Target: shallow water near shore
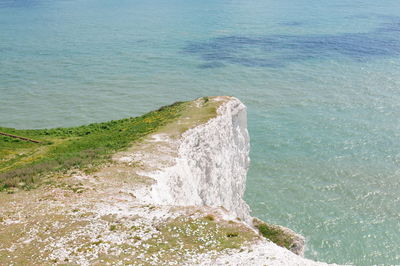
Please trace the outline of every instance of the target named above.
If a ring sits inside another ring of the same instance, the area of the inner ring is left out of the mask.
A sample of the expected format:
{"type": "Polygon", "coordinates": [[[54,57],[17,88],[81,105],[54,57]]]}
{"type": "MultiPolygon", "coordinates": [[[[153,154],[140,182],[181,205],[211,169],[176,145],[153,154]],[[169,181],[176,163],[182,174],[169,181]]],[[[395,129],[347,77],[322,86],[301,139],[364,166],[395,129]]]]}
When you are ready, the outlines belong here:
{"type": "Polygon", "coordinates": [[[400,3],[396,1],[344,1],[280,1],[242,0],[226,1],[141,1],[67,0],[59,1],[23,0],[0,0],[0,125],[19,128],[39,128],[75,125],[139,115],[178,100],[188,100],[207,95],[234,95],[248,105],[248,123],[251,140],[251,167],[248,177],[246,199],[256,217],[286,226],[304,235],[307,241],[306,257],[321,261],[361,265],[382,264],[399,264],[400,257],[400,120],[400,3]]]}

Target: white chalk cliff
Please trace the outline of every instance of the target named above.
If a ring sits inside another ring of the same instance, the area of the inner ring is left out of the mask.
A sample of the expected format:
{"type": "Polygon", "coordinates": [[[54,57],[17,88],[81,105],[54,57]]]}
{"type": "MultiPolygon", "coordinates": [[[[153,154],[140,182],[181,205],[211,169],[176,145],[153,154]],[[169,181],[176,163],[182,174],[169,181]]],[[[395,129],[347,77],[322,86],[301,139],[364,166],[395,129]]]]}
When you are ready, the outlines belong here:
{"type": "Polygon", "coordinates": [[[240,219],[249,219],[249,208],[243,199],[246,181],[246,175],[249,165],[249,137],[247,129],[247,121],[246,108],[238,99],[232,98],[217,109],[217,116],[206,123],[186,131],[178,142],[178,155],[175,159],[174,165],[150,174],[157,182],[154,186],[151,194],[156,204],[181,205],[205,205],[215,207],[223,207],[240,219]]]}
{"type": "MultiPolygon", "coordinates": [[[[156,181],[151,187],[144,190],[139,194],[143,202],[160,205],[189,206],[208,206],[228,210],[224,214],[227,219],[239,218],[248,226],[254,229],[248,205],[243,199],[246,183],[246,177],[249,166],[249,136],[247,128],[247,117],[246,106],[235,97],[212,97],[211,101],[220,102],[215,116],[206,122],[189,129],[177,139],[171,138],[166,135],[162,134],[152,136],[154,142],[158,143],[157,152],[151,151],[152,155],[144,155],[143,151],[127,157],[123,157],[122,160],[131,161],[146,159],[152,163],[159,161],[166,161],[165,157],[173,154],[167,164],[158,166],[157,170],[140,172],[142,175],[150,177],[156,181]]],[[[304,258],[263,238],[254,245],[245,248],[246,252],[236,253],[217,257],[216,259],[204,258],[204,265],[294,265],[326,265],[325,263],[315,262],[304,258]]],[[[297,250],[301,255],[304,250],[304,238],[287,228],[280,227],[283,231],[294,236],[298,242],[297,250]]],[[[202,99],[197,100],[199,106],[202,99]]]]}

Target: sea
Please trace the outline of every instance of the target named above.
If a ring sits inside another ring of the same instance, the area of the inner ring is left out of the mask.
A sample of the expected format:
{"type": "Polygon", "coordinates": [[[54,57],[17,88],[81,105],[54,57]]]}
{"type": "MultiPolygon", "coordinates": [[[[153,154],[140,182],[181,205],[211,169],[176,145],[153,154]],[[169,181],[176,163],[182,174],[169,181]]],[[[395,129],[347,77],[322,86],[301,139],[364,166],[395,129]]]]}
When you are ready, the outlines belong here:
{"type": "Polygon", "coordinates": [[[45,128],[71,126],[141,115],[160,106],[204,96],[233,95],[248,106],[248,126],[251,139],[251,166],[249,170],[245,197],[254,215],[266,221],[288,227],[305,236],[307,243],[305,258],[333,263],[363,265],[395,265],[400,263],[400,0],[120,0],[0,0],[0,126],[19,128],[45,128]]]}

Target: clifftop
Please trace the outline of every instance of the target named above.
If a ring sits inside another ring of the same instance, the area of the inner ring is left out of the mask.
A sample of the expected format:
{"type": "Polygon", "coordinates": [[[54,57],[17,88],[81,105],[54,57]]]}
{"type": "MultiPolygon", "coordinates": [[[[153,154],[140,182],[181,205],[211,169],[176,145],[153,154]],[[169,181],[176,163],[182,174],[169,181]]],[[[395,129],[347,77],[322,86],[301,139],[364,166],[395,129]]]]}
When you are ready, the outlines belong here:
{"type": "MultiPolygon", "coordinates": [[[[302,237],[283,227],[268,225],[250,216],[248,206],[243,200],[246,176],[249,163],[249,142],[246,119],[246,108],[237,98],[225,97],[206,97],[172,106],[144,118],[153,126],[144,130],[126,146],[120,145],[119,151],[113,152],[112,159],[108,161],[102,158],[89,166],[90,172],[85,168],[71,167],[67,170],[42,174],[40,187],[27,191],[6,190],[12,194],[0,193],[0,264],[26,265],[31,264],[88,264],[178,265],[189,264],[220,265],[322,265],[296,255],[287,249],[302,254],[304,241],[302,237]],[[163,112],[167,112],[163,123],[151,124],[163,112]],[[278,246],[262,236],[266,236],[288,249],[278,246]]],[[[36,136],[38,140],[45,139],[42,135],[27,131],[27,137],[36,136]]],[[[117,130],[131,131],[129,121],[117,130]]],[[[34,158],[38,158],[48,151],[33,151],[34,158]]],[[[54,138],[53,143],[61,142],[66,145],[64,141],[54,138]]],[[[73,134],[76,142],[85,143],[73,134]]],[[[122,138],[128,137],[121,132],[122,138]]],[[[81,127],[79,132],[87,130],[81,127]]]]}

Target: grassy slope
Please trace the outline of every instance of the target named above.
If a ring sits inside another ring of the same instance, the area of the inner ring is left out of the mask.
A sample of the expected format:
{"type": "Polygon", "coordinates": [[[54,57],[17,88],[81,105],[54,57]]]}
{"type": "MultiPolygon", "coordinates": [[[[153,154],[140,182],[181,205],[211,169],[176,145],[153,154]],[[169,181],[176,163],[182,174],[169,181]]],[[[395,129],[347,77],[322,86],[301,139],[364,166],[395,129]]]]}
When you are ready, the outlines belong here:
{"type": "Polygon", "coordinates": [[[72,168],[88,169],[110,158],[111,154],[128,146],[133,142],[165,125],[180,116],[188,103],[176,103],[138,117],[93,124],[78,127],[32,130],[19,130],[0,127],[0,132],[11,134],[40,141],[39,145],[5,136],[0,136],[0,191],[10,187],[23,187],[28,188],[39,181],[38,175],[56,171],[66,170],[72,168]]]}

